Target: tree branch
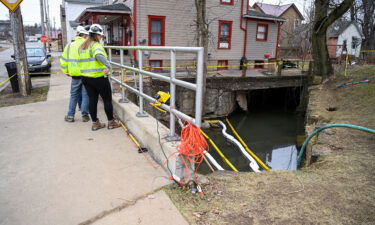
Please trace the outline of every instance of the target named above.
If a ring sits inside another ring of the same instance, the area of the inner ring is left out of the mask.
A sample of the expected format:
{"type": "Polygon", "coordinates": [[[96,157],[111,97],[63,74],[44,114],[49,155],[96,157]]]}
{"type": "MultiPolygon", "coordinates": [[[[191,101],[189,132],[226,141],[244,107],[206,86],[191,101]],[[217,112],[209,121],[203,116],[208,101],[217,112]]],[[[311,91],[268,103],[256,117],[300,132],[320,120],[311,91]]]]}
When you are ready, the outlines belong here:
{"type": "Polygon", "coordinates": [[[323,23],[321,28],[322,28],[324,32],[326,29],[338,19],[346,12],[349,10],[352,5],[354,1],[355,0],[344,0],[343,2],[330,13],[329,14],[327,18],[323,23]]]}

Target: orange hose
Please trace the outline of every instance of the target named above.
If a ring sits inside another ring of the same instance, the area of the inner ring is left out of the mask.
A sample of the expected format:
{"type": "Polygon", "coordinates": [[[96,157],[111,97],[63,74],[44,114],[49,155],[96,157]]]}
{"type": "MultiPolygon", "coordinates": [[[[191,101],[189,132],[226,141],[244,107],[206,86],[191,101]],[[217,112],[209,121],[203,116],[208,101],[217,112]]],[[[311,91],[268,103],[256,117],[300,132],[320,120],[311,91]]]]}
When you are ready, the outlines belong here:
{"type": "MultiPolygon", "coordinates": [[[[184,125],[181,132],[181,143],[178,147],[178,151],[183,161],[185,166],[184,177],[188,177],[187,181],[190,181],[191,175],[190,177],[190,172],[189,163],[193,163],[197,165],[195,171],[196,172],[200,165],[203,161],[205,156],[204,155],[204,151],[208,150],[208,144],[206,141],[199,128],[189,122],[190,121],[185,121],[184,125]]],[[[179,184],[187,184],[187,182],[180,181],[179,184]]]]}

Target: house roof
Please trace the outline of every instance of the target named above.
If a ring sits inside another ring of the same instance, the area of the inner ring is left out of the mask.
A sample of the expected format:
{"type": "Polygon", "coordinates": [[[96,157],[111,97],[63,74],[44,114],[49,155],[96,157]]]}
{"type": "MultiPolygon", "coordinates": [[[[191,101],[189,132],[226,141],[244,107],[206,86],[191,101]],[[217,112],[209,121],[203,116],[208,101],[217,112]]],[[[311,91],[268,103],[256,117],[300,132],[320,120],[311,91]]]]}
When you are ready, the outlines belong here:
{"type": "Polygon", "coordinates": [[[10,24],[10,20],[0,20],[0,24],[10,24]]]}
{"type": "Polygon", "coordinates": [[[131,9],[124,4],[122,3],[117,3],[119,4],[106,5],[93,7],[89,7],[84,10],[77,18],[76,21],[80,21],[80,19],[84,17],[87,13],[104,13],[123,14],[131,14],[131,9]]]}
{"type": "Polygon", "coordinates": [[[303,16],[295,5],[294,3],[283,5],[275,5],[263,3],[255,3],[253,6],[253,7],[258,6],[262,11],[264,13],[278,17],[282,16],[290,7],[293,7],[297,13],[298,13],[302,20],[304,20],[304,18],[303,16]]]}
{"type": "Polygon", "coordinates": [[[246,18],[255,19],[269,20],[272,21],[281,21],[283,22],[287,20],[278,17],[261,12],[260,12],[253,10],[249,10],[249,12],[243,16],[246,18]]]}
{"type": "Polygon", "coordinates": [[[358,31],[362,38],[363,36],[363,35],[361,31],[358,26],[358,25],[355,21],[337,20],[329,27],[327,31],[327,35],[329,38],[336,37],[340,36],[351,24],[355,24],[354,25],[358,31]]]}
{"type": "Polygon", "coordinates": [[[99,11],[103,11],[114,12],[114,11],[119,12],[123,12],[121,13],[127,12],[131,13],[131,9],[129,7],[122,3],[116,3],[118,4],[105,5],[103,6],[89,7],[85,10],[90,11],[95,11],[95,12],[99,11]]]}

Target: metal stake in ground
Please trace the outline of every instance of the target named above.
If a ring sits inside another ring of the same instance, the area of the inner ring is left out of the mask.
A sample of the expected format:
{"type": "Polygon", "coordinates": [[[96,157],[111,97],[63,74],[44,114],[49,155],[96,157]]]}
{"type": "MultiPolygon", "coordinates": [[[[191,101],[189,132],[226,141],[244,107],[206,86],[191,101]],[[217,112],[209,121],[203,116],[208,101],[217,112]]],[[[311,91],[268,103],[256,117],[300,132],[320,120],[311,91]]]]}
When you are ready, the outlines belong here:
{"type": "Polygon", "coordinates": [[[13,12],[9,11],[10,17],[11,25],[14,50],[14,54],[17,66],[18,78],[19,84],[19,88],[22,96],[26,96],[31,94],[31,82],[30,77],[28,73],[28,65],[27,61],[24,34],[23,23],[20,6],[13,12]]]}

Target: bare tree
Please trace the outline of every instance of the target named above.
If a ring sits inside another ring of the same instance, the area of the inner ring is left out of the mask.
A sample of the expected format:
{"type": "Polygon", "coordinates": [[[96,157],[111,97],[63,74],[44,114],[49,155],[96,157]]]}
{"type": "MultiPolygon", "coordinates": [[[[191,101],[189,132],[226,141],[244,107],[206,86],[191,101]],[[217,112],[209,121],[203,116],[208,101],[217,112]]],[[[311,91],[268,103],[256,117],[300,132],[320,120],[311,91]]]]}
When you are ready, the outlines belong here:
{"type": "Polygon", "coordinates": [[[197,45],[201,47],[204,47],[204,73],[205,75],[207,71],[206,67],[207,68],[206,64],[208,60],[208,52],[209,32],[209,23],[207,22],[206,13],[206,0],[195,0],[196,14],[196,23],[198,36],[197,37],[197,45]]]}
{"type": "Polygon", "coordinates": [[[363,43],[363,49],[374,49],[375,47],[375,1],[373,0],[362,0],[362,4],[361,8],[363,13],[363,19],[361,24],[362,26],[363,36],[364,34],[365,39],[363,43]]]}
{"type": "Polygon", "coordinates": [[[321,76],[325,79],[333,75],[333,68],[331,63],[329,57],[327,46],[326,34],[328,27],[347,12],[353,4],[354,0],[343,0],[338,4],[331,4],[330,0],[315,0],[315,10],[313,27],[312,34],[312,49],[314,61],[314,74],[321,76]]]}

